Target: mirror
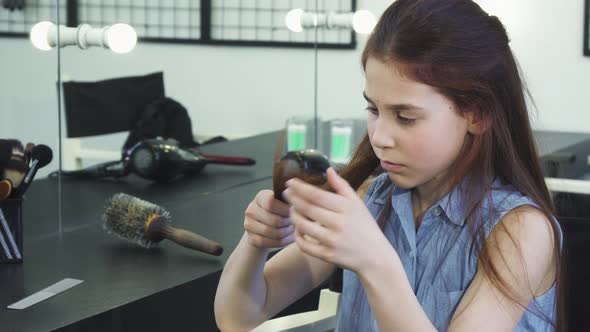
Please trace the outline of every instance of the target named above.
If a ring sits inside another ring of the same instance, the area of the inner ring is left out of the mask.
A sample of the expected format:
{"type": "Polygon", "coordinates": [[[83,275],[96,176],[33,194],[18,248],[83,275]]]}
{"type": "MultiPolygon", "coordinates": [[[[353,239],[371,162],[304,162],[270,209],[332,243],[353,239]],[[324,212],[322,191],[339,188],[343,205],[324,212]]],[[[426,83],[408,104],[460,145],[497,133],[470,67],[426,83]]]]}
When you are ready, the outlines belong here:
{"type": "MultiPolygon", "coordinates": [[[[220,136],[230,141],[281,130],[290,116],[314,117],[314,35],[309,33],[296,34],[289,31],[284,22],[287,11],[285,4],[271,1],[175,1],[167,3],[141,2],[129,7],[128,2],[108,2],[78,1],[76,8],[68,7],[69,18],[76,18],[67,25],[88,24],[94,28],[125,22],[134,28],[138,37],[137,45],[130,53],[118,54],[105,47],[93,46],[83,50],[75,45],[61,49],[61,68],[63,105],[63,171],[85,170],[94,165],[119,160],[130,130],[138,124],[139,116],[149,107],[172,107],[189,116],[194,140],[200,144],[220,136]],[[172,98],[162,103],[155,103],[162,97],[172,98]]],[[[97,202],[107,198],[98,196],[90,200],[82,199],[80,195],[93,195],[89,192],[79,193],[75,181],[89,181],[114,191],[134,191],[145,194],[154,182],[138,177],[131,168],[131,174],[118,178],[111,176],[93,180],[66,175],[62,176],[64,203],[63,223],[65,228],[99,222],[97,202]],[[80,204],[91,204],[88,209],[97,210],[96,218],[82,221],[74,215],[80,204]]],[[[262,178],[262,173],[251,173],[249,168],[236,168],[231,172],[227,166],[209,165],[200,172],[206,174],[222,168],[231,177],[245,176],[251,180],[262,178]]],[[[262,160],[250,151],[227,151],[228,155],[252,158],[271,169],[274,160],[262,160]]],[[[306,1],[291,1],[294,7],[314,6],[306,1]]],[[[183,185],[181,180],[167,187],[171,192],[183,185]]],[[[212,185],[218,190],[224,185],[212,185]]]]}
{"type": "MultiPolygon", "coordinates": [[[[25,170],[18,172],[18,176],[8,176],[3,166],[2,179],[9,178],[12,183],[12,194],[8,200],[23,196],[22,211],[22,229],[18,226],[20,234],[15,237],[23,237],[25,242],[33,242],[39,238],[59,232],[58,183],[45,180],[49,172],[58,168],[57,154],[59,149],[58,140],[58,106],[57,93],[58,53],[41,51],[33,46],[29,39],[29,32],[33,25],[41,21],[58,22],[60,16],[64,18],[65,12],[60,9],[60,2],[46,0],[33,2],[17,1],[4,1],[0,7],[0,70],[0,137],[4,139],[17,139],[26,147],[28,142],[38,146],[45,145],[52,150],[54,157],[48,165],[38,170],[28,183],[24,176],[30,171],[31,161],[25,163],[25,170]]],[[[3,209],[10,225],[12,221],[8,209],[3,209]]],[[[49,162],[47,155],[44,161],[49,162]]]]}

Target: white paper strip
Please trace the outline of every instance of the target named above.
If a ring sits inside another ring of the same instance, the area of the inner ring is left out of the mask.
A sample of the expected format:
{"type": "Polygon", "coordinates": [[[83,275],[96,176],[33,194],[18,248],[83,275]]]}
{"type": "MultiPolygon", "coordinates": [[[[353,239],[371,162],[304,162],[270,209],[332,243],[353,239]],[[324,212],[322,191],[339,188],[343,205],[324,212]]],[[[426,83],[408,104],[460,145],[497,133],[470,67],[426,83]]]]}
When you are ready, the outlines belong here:
{"type": "Polygon", "coordinates": [[[83,280],[74,279],[66,278],[50,286],[27,297],[19,301],[12,304],[7,307],[9,309],[14,309],[19,310],[24,309],[35,304],[45,300],[66,290],[75,286],[83,282],[83,280]]]}

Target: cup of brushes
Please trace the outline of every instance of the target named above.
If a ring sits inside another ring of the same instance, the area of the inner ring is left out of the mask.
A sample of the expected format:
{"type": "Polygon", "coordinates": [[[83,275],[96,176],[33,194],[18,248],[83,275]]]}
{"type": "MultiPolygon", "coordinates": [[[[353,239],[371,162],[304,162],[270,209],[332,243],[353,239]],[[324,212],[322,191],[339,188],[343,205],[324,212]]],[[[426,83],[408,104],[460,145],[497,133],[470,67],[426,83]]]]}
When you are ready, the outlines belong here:
{"type": "Polygon", "coordinates": [[[0,263],[20,263],[23,259],[23,234],[22,213],[23,197],[31,184],[38,170],[51,162],[52,158],[52,151],[47,145],[28,143],[24,148],[20,141],[15,139],[0,139],[0,263]]]}

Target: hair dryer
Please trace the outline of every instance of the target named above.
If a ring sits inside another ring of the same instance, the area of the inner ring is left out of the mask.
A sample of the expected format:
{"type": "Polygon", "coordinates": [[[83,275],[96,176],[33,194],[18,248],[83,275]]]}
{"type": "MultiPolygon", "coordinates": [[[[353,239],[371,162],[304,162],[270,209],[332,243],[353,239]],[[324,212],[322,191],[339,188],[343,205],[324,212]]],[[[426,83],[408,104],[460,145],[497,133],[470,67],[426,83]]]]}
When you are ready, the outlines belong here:
{"type": "Polygon", "coordinates": [[[242,165],[246,166],[255,164],[255,160],[250,158],[222,156],[202,154],[195,150],[189,150],[180,148],[177,141],[173,139],[148,139],[140,142],[124,153],[123,159],[129,170],[144,178],[161,182],[169,181],[178,176],[184,174],[194,174],[199,172],[209,163],[217,164],[236,165],[242,165]]]}

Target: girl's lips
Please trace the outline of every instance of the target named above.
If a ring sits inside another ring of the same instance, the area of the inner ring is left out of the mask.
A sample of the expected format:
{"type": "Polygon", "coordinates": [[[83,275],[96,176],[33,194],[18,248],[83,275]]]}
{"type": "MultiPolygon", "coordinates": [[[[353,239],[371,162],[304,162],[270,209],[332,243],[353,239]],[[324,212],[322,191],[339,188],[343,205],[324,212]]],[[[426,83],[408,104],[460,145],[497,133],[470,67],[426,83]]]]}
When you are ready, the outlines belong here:
{"type": "Polygon", "coordinates": [[[398,164],[392,163],[382,160],[381,161],[381,167],[385,170],[391,172],[398,172],[402,170],[405,166],[405,165],[398,164]]]}

